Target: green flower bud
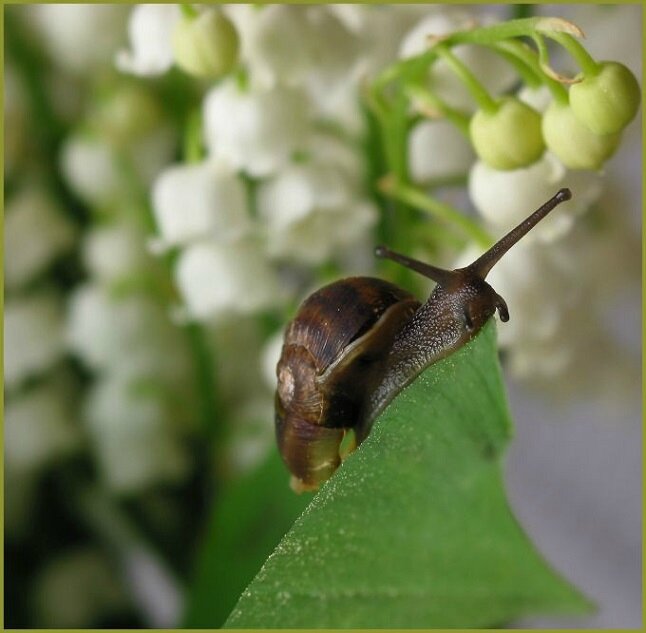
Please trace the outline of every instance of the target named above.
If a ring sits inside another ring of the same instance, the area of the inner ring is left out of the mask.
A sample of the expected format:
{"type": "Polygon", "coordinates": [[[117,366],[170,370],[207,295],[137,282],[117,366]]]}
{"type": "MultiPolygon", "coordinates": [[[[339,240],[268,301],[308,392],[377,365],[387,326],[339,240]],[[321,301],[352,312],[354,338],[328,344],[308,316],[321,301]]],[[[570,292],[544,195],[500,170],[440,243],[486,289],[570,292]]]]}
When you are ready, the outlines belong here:
{"type": "Polygon", "coordinates": [[[545,147],[541,132],[541,115],[526,104],[512,97],[505,97],[498,102],[498,109],[494,112],[480,110],[475,113],[470,122],[470,138],[478,156],[488,165],[498,170],[511,170],[529,165],[541,157],[545,147]]]}
{"type": "Polygon", "coordinates": [[[570,105],[577,118],[593,132],[600,135],[611,134],[621,131],[634,117],[639,107],[640,99],[640,87],[635,77],[627,67],[617,62],[602,62],[598,73],[585,75],[581,82],[573,85],[570,89],[570,105]]]}
{"type": "Polygon", "coordinates": [[[172,39],[173,49],[177,65],[186,72],[199,77],[212,78],[217,78],[228,73],[234,68],[238,61],[239,41],[237,32],[231,21],[218,9],[207,9],[196,17],[182,16],[175,28],[172,39]]]}
{"type": "Polygon", "coordinates": [[[577,117],[570,105],[552,102],[543,116],[543,134],[547,146],[561,161],[565,166],[571,169],[599,169],[607,159],[612,156],[619,144],[621,137],[620,133],[601,135],[593,134],[577,117]]]}

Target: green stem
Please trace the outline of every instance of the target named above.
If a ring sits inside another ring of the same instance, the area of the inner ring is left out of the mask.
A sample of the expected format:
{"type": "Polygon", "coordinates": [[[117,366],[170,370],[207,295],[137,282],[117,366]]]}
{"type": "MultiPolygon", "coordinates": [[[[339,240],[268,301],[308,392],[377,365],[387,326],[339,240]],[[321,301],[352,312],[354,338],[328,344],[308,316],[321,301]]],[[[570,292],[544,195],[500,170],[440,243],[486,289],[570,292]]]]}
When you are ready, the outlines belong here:
{"type": "Polygon", "coordinates": [[[188,115],[183,138],[183,154],[187,163],[198,163],[203,159],[204,153],[204,149],[202,139],[202,115],[200,109],[197,109],[188,115]]]}
{"type": "Polygon", "coordinates": [[[557,33],[568,33],[579,36],[582,32],[572,23],[561,18],[532,17],[511,20],[473,29],[455,32],[444,39],[443,44],[454,45],[460,43],[466,43],[490,45],[502,40],[523,37],[530,37],[537,33],[550,36],[557,33]]]}
{"type": "Polygon", "coordinates": [[[494,113],[498,108],[498,106],[485,87],[475,76],[471,71],[448,47],[443,44],[438,44],[436,48],[439,56],[446,61],[449,66],[456,75],[468,89],[480,108],[485,112],[494,113]]]}
{"type": "Polygon", "coordinates": [[[409,85],[404,88],[409,99],[416,101],[423,106],[436,111],[442,116],[452,123],[459,131],[469,138],[469,116],[463,112],[450,106],[444,102],[428,88],[420,85],[409,85]]]}
{"type": "Polygon", "coordinates": [[[515,40],[505,40],[492,45],[490,48],[513,66],[525,85],[534,89],[539,88],[543,83],[543,77],[542,73],[538,72],[521,56],[516,54],[514,49],[509,46],[517,44],[523,48],[524,44],[515,40]]]}
{"type": "MultiPolygon", "coordinates": [[[[563,85],[546,75],[541,68],[538,56],[533,50],[522,42],[514,40],[510,40],[496,43],[493,47],[496,50],[503,51],[517,58],[530,69],[534,75],[540,78],[540,83],[546,85],[555,101],[562,103],[567,103],[568,99],[567,89],[563,85]]],[[[537,36],[537,47],[542,42],[541,38],[537,36]]],[[[530,87],[535,87],[527,82],[530,87]]]]}
{"type": "Polygon", "coordinates": [[[601,65],[595,61],[582,44],[570,35],[566,33],[549,33],[545,35],[554,40],[564,47],[575,60],[581,68],[585,76],[594,76],[599,73],[601,65]]]}
{"type": "Polygon", "coordinates": [[[532,37],[537,33],[552,37],[559,34],[567,34],[581,36],[582,32],[572,23],[561,18],[531,17],[511,20],[491,25],[456,32],[449,35],[419,55],[397,62],[386,68],[375,78],[375,88],[381,92],[387,84],[403,75],[410,69],[420,67],[426,67],[433,62],[438,53],[438,46],[452,47],[458,44],[476,44],[490,46],[501,41],[521,37],[532,37]]]}
{"type": "Polygon", "coordinates": [[[450,205],[440,201],[411,185],[404,184],[393,179],[383,182],[382,191],[391,197],[429,214],[437,219],[459,228],[483,247],[489,248],[495,242],[490,235],[475,222],[450,205]]]}

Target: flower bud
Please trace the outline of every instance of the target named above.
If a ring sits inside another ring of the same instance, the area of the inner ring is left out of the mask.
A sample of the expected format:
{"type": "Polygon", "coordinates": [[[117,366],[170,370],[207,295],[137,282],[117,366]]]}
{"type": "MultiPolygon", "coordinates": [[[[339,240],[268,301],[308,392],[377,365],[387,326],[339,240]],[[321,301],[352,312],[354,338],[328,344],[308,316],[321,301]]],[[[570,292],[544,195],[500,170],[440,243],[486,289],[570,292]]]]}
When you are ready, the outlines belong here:
{"type": "Polygon", "coordinates": [[[634,117],[639,107],[640,99],[640,87],[635,77],[627,67],[617,62],[601,62],[599,73],[592,75],[585,75],[581,82],[573,85],[570,89],[570,102],[572,110],[579,121],[597,135],[613,134],[622,130],[634,117]]]}
{"type": "Polygon", "coordinates": [[[570,106],[553,102],[543,116],[543,135],[548,148],[570,169],[598,169],[610,158],[617,148],[621,138],[620,133],[601,135],[593,134],[577,117],[570,106]]]}
{"type": "Polygon", "coordinates": [[[205,11],[195,18],[184,16],[176,25],[172,39],[173,48],[176,62],[179,67],[186,72],[200,77],[216,78],[226,74],[234,68],[238,60],[239,40],[237,32],[231,21],[219,10],[214,9],[205,11]]]}
{"type": "Polygon", "coordinates": [[[470,137],[476,152],[481,159],[490,166],[500,170],[514,169],[528,165],[539,159],[545,149],[541,131],[541,117],[534,109],[514,98],[506,97],[499,101],[495,112],[480,110],[475,113],[470,122],[470,137]]]}

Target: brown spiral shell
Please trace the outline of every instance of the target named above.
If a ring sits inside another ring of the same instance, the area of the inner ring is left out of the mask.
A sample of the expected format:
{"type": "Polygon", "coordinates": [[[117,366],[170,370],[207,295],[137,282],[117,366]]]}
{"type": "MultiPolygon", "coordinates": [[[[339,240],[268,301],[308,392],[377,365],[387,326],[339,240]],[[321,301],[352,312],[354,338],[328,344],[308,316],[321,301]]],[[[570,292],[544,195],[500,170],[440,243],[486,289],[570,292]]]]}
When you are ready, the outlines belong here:
{"type": "Polygon", "coordinates": [[[385,361],[396,333],[421,305],[410,293],[384,280],[366,277],[355,277],[337,281],[318,290],[305,301],[287,329],[277,372],[278,384],[276,395],[276,435],[280,453],[292,474],[292,487],[298,491],[315,489],[335,471],[341,460],[339,449],[345,434],[351,429],[355,430],[358,442],[364,438],[362,425],[367,395],[385,372],[385,361]]]}

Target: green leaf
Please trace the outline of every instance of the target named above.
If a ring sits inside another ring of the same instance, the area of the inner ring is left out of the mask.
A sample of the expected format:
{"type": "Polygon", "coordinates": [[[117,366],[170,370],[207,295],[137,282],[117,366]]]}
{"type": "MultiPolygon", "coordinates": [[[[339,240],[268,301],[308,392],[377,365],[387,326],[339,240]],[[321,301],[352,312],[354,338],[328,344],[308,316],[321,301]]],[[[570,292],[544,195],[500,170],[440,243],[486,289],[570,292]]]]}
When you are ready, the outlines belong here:
{"type": "Polygon", "coordinates": [[[256,470],[222,491],[214,510],[202,545],[198,553],[195,577],[188,599],[188,604],[184,619],[184,626],[191,628],[212,628],[221,626],[235,604],[240,594],[253,578],[281,539],[310,500],[307,496],[296,496],[289,486],[289,477],[277,453],[272,451],[271,457],[256,470]]]}
{"type": "Polygon", "coordinates": [[[500,457],[512,434],[497,357],[494,325],[490,324],[478,337],[455,354],[428,369],[387,408],[360,449],[353,454],[319,492],[243,594],[225,625],[234,628],[381,628],[496,627],[528,613],[585,613],[591,604],[543,561],[511,513],[504,492],[500,457]]]}

